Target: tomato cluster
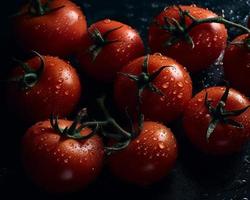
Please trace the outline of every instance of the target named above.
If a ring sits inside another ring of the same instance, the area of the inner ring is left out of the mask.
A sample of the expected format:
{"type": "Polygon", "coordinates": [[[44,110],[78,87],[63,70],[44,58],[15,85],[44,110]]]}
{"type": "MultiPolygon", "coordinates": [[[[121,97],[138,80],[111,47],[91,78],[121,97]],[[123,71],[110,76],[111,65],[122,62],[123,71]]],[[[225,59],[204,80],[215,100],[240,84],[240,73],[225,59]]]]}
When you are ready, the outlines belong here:
{"type": "Polygon", "coordinates": [[[105,19],[92,24],[89,28],[82,10],[70,0],[32,0],[21,8],[19,13],[12,18],[13,35],[23,51],[32,53],[32,57],[24,61],[13,59],[17,66],[11,70],[6,81],[5,98],[8,106],[18,119],[30,127],[25,134],[22,141],[22,161],[26,172],[37,185],[50,192],[72,192],[84,188],[97,177],[105,163],[115,176],[127,182],[143,186],[152,184],[160,180],[168,174],[174,166],[178,153],[178,146],[174,133],[167,127],[180,118],[183,122],[183,131],[192,144],[204,153],[218,156],[239,152],[250,137],[250,101],[245,95],[249,95],[250,55],[250,30],[243,26],[229,21],[206,9],[195,6],[173,6],[165,8],[153,21],[149,28],[149,40],[150,54],[146,54],[146,49],[138,32],[128,25],[114,20],[105,19]],[[199,72],[214,63],[225,51],[223,63],[227,85],[205,88],[193,97],[192,74],[199,72]],[[107,102],[104,97],[96,98],[97,113],[87,108],[79,109],[87,96],[88,81],[82,80],[88,77],[98,85],[109,84],[113,100],[109,102],[118,115],[112,116],[106,106],[107,102]],[[233,26],[245,32],[227,46],[227,26],[233,26]],[[77,62],[75,67],[63,59],[72,55],[77,62]],[[70,118],[77,110],[80,110],[74,120],[66,120],[65,117],[70,118]],[[230,88],[228,82],[235,88],[230,88]]]}

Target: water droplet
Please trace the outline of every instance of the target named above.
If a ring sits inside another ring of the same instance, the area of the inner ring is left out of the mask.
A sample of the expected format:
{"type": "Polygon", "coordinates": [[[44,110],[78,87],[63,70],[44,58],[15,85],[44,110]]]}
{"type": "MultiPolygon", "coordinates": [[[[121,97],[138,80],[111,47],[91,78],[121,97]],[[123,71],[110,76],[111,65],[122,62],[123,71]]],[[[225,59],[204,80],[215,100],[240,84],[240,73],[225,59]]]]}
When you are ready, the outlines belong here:
{"type": "Polygon", "coordinates": [[[163,143],[159,143],[159,147],[160,149],[164,149],[165,148],[165,144],[163,143]]]}
{"type": "Polygon", "coordinates": [[[183,83],[182,82],[178,82],[177,84],[179,87],[183,87],[183,83]]]}
{"type": "Polygon", "coordinates": [[[68,163],[68,159],[64,159],[64,163],[68,163]]]}
{"type": "Polygon", "coordinates": [[[176,96],[180,99],[183,97],[183,93],[180,93],[176,96]]]}
{"type": "Polygon", "coordinates": [[[162,88],[167,89],[169,86],[169,82],[167,82],[163,84],[162,87],[162,88]]]}
{"type": "Polygon", "coordinates": [[[162,56],[162,54],[158,52],[156,53],[152,54],[155,56],[162,56]]]}
{"type": "Polygon", "coordinates": [[[65,91],[65,95],[68,96],[69,95],[69,91],[65,91]]]}
{"type": "Polygon", "coordinates": [[[244,161],[249,164],[250,164],[250,156],[248,155],[247,154],[244,158],[244,161]]]}
{"type": "Polygon", "coordinates": [[[93,167],[92,170],[93,171],[96,169],[93,167]]]}
{"type": "Polygon", "coordinates": [[[202,102],[203,100],[204,99],[200,98],[199,97],[198,102],[202,102]]]}
{"type": "Polygon", "coordinates": [[[139,142],[140,144],[140,140],[136,140],[137,145],[139,142]]]}
{"type": "Polygon", "coordinates": [[[105,23],[107,24],[111,22],[111,20],[109,19],[105,19],[104,22],[105,23]]]}

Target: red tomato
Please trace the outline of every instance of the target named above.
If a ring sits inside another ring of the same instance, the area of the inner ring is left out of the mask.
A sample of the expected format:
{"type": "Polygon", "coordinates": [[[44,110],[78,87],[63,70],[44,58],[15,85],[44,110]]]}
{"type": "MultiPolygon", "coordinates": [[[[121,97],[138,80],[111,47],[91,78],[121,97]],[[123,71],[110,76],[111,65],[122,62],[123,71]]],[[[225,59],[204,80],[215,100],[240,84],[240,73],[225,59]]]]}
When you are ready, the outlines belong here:
{"type": "MultiPolygon", "coordinates": [[[[231,85],[242,92],[247,95],[250,95],[250,87],[249,89],[250,81],[250,50],[243,44],[242,45],[236,44],[230,44],[226,50],[225,52],[224,59],[224,70],[226,79],[229,81],[231,85]]],[[[244,43],[245,40],[248,39],[248,34],[243,34],[245,35],[238,36],[233,42],[233,43],[237,43],[241,42],[244,43]]]]}
{"type": "Polygon", "coordinates": [[[16,37],[18,42],[24,50],[35,50],[43,54],[47,54],[57,56],[65,56],[74,53],[79,47],[83,39],[87,33],[87,26],[85,17],[80,8],[71,1],[67,0],[52,0],[54,1],[43,0],[43,6],[46,2],[51,10],[56,9],[41,16],[28,13],[28,9],[29,5],[25,5],[21,10],[21,12],[26,13],[16,17],[15,17],[13,21],[13,25],[14,33],[16,37]]]}
{"type": "MultiPolygon", "coordinates": [[[[102,139],[97,136],[94,136],[86,140],[80,140],[70,139],[59,134],[52,128],[49,121],[45,121],[36,124],[29,129],[28,130],[25,135],[22,142],[22,156],[25,169],[27,173],[37,185],[50,192],[72,192],[81,189],[85,187],[96,178],[101,170],[104,154],[102,139]]],[[[65,120],[58,120],[60,128],[63,129],[70,126],[73,122],[65,120]]],[[[88,135],[92,130],[88,128],[84,128],[80,133],[82,135],[88,135]]]]}
{"type": "Polygon", "coordinates": [[[144,53],[144,46],[141,38],[137,31],[127,25],[113,20],[105,19],[106,20],[99,21],[90,26],[88,30],[89,34],[81,51],[79,52],[78,57],[82,68],[85,72],[98,81],[102,81],[109,82],[113,81],[117,73],[121,68],[123,66],[133,59],[143,55],[144,53]],[[91,49],[93,51],[87,51],[91,49]]]}
{"type": "MultiPolygon", "coordinates": [[[[144,115],[146,119],[168,123],[176,119],[183,111],[187,103],[192,97],[192,82],[188,73],[182,66],[172,59],[158,54],[154,54],[149,56],[148,70],[149,74],[152,74],[158,70],[163,66],[169,66],[164,69],[152,82],[163,94],[158,94],[150,91],[146,86],[142,93],[142,104],[141,108],[144,115]]],[[[128,107],[130,112],[134,113],[135,111],[137,95],[137,87],[135,81],[131,80],[123,75],[119,75],[115,81],[114,92],[114,96],[115,102],[117,106],[120,111],[124,111],[128,107]]],[[[139,75],[142,71],[142,67],[145,57],[141,57],[131,62],[127,65],[122,68],[121,72],[130,74],[135,75],[139,75]]]]}
{"type": "MultiPolygon", "coordinates": [[[[178,8],[175,6],[164,8],[164,10],[155,19],[149,29],[149,46],[153,52],[160,52],[165,55],[169,56],[177,60],[181,64],[187,67],[190,72],[197,72],[206,68],[210,65],[214,63],[216,59],[220,56],[221,52],[225,49],[227,42],[227,31],[224,25],[216,23],[211,23],[201,24],[194,27],[189,33],[194,43],[194,48],[180,36],[174,34],[160,28],[165,24],[164,18],[175,19],[180,22],[180,16],[178,8]],[[180,40],[176,43],[168,47],[163,45],[173,36],[177,36],[180,40]]],[[[203,19],[217,17],[216,14],[206,9],[201,8],[194,6],[179,6],[184,11],[189,11],[190,14],[197,19],[203,19]]],[[[187,27],[193,22],[189,17],[185,17],[185,23],[187,27]]]]}
{"type": "MultiPolygon", "coordinates": [[[[51,113],[57,114],[62,117],[69,115],[76,107],[80,99],[81,93],[81,86],[80,81],[78,75],[76,71],[71,65],[60,59],[56,57],[44,56],[44,69],[39,77],[37,83],[33,87],[25,89],[20,87],[20,83],[8,83],[6,90],[6,94],[7,102],[10,108],[19,118],[28,123],[32,123],[43,120],[48,119],[51,113]]],[[[26,62],[31,69],[38,69],[40,65],[41,61],[38,57],[34,57],[26,62]]],[[[13,69],[10,76],[12,78],[17,77],[24,74],[23,70],[19,67],[13,69]]]]}
{"type": "MultiPolygon", "coordinates": [[[[225,87],[212,87],[198,93],[189,103],[186,108],[184,115],[183,122],[185,132],[187,136],[194,145],[201,150],[206,153],[217,155],[222,155],[234,153],[239,151],[242,147],[249,137],[250,133],[250,109],[246,110],[244,113],[237,116],[232,116],[227,119],[232,120],[244,126],[244,128],[237,128],[229,124],[224,123],[219,121],[209,139],[207,140],[206,136],[208,127],[210,123],[213,118],[211,113],[205,105],[206,91],[208,95],[208,99],[213,107],[216,107],[225,91],[225,87]]],[[[224,108],[226,111],[230,111],[242,109],[250,105],[249,100],[243,95],[234,89],[230,89],[229,95],[224,108]]]]}
{"type": "Polygon", "coordinates": [[[114,175],[125,181],[139,185],[143,186],[151,184],[160,180],[170,172],[174,165],[177,157],[177,146],[175,138],[170,129],[166,128],[165,126],[155,122],[145,121],[143,125],[143,128],[139,136],[131,142],[127,148],[121,151],[114,154],[110,157],[109,164],[110,169],[114,175]]]}

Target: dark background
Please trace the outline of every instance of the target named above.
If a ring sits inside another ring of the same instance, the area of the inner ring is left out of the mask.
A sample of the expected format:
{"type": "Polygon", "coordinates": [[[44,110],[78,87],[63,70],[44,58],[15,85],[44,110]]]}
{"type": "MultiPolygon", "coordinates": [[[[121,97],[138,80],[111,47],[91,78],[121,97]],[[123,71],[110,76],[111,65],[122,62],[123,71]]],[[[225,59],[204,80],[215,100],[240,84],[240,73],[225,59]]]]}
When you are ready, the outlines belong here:
{"type": "MultiPolygon", "coordinates": [[[[79,193],[61,196],[50,195],[42,192],[27,179],[23,172],[19,158],[19,146],[22,135],[25,131],[19,124],[14,117],[9,115],[3,103],[3,94],[1,91],[0,96],[1,105],[0,108],[0,135],[0,199],[9,199],[17,195],[21,199],[25,198],[46,199],[125,199],[132,199],[136,198],[143,199],[192,200],[245,200],[250,199],[250,145],[247,145],[243,151],[239,154],[224,158],[213,158],[199,153],[189,145],[181,130],[180,122],[173,123],[171,128],[174,130],[180,145],[180,155],[176,166],[169,176],[159,183],[148,188],[139,188],[124,184],[112,177],[112,175],[105,168],[100,178],[87,189],[79,193]]],[[[250,11],[250,0],[206,0],[195,1],[185,0],[181,1],[139,0],[77,0],[76,2],[83,8],[88,20],[88,24],[104,18],[114,19],[128,24],[139,30],[146,44],[147,44],[147,28],[153,17],[168,5],[179,4],[195,4],[206,7],[227,18],[240,23],[245,24],[250,11]]],[[[14,46],[8,30],[9,16],[14,13],[21,1],[11,1],[1,2],[1,12],[0,47],[1,53],[0,72],[0,76],[10,64],[10,59],[13,55],[17,56],[18,52],[14,46]]],[[[223,71],[221,65],[218,62],[207,70],[197,75],[193,75],[196,91],[202,87],[201,81],[203,80],[206,86],[219,84],[223,77],[223,71]]],[[[231,30],[230,36],[232,37],[238,34],[235,30],[231,30]]]]}

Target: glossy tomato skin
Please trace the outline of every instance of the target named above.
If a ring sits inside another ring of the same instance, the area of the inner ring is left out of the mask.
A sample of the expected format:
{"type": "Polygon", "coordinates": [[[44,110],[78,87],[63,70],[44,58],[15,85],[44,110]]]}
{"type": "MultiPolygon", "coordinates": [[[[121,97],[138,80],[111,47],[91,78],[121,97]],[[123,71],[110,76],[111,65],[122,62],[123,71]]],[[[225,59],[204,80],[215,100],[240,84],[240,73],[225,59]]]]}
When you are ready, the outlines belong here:
{"type": "MultiPolygon", "coordinates": [[[[209,123],[212,119],[205,105],[205,95],[207,90],[209,100],[212,100],[212,105],[215,107],[225,91],[225,87],[211,87],[204,90],[199,93],[190,101],[185,110],[183,120],[183,124],[185,132],[190,141],[199,149],[204,152],[208,154],[217,155],[228,155],[240,151],[244,143],[248,140],[250,133],[250,111],[249,109],[245,112],[239,116],[231,118],[242,124],[246,128],[242,129],[236,128],[229,125],[219,123],[209,139],[209,142],[207,142],[206,137],[206,133],[209,123]]],[[[234,89],[230,89],[229,97],[226,103],[226,110],[235,110],[244,108],[250,104],[249,100],[243,95],[234,89]]]]}
{"type": "Polygon", "coordinates": [[[175,138],[170,129],[161,124],[154,122],[149,121],[145,121],[143,125],[143,129],[138,137],[132,141],[126,149],[116,153],[111,156],[109,160],[109,167],[112,173],[119,178],[127,182],[138,185],[143,186],[149,185],[154,183],[160,180],[168,174],[173,167],[175,163],[177,156],[177,146],[175,138]]]}
{"type": "Polygon", "coordinates": [[[93,62],[92,54],[85,52],[90,46],[94,45],[94,42],[90,35],[87,37],[81,50],[78,54],[78,59],[84,72],[85,72],[90,76],[99,81],[108,82],[113,82],[117,73],[121,68],[123,66],[132,60],[143,55],[144,53],[144,47],[143,42],[138,32],[131,27],[127,25],[117,21],[107,19],[99,21],[91,25],[87,31],[92,32],[96,29],[98,29],[102,35],[106,32],[115,28],[122,27],[110,33],[106,39],[110,41],[117,40],[117,42],[110,44],[104,46],[99,54],[93,62]]]}
{"type": "MultiPolygon", "coordinates": [[[[48,119],[52,113],[57,114],[62,117],[69,115],[76,107],[80,99],[82,87],[77,73],[75,69],[68,63],[56,57],[48,56],[43,56],[45,63],[44,70],[37,83],[32,88],[25,90],[21,89],[17,83],[8,83],[6,90],[6,97],[10,110],[14,112],[18,117],[18,118],[27,123],[30,124],[43,120],[48,119]]],[[[34,57],[27,61],[27,64],[33,69],[37,69],[40,65],[40,60],[38,57],[34,57]]],[[[11,73],[10,78],[17,77],[23,73],[20,67],[16,67],[11,73]]]]}
{"type": "MultiPolygon", "coordinates": [[[[145,119],[167,123],[171,122],[180,116],[189,100],[191,99],[192,95],[192,82],[190,77],[188,73],[182,66],[172,59],[159,54],[149,55],[149,61],[148,70],[150,74],[158,69],[163,66],[169,66],[162,71],[156,79],[152,82],[165,96],[160,95],[152,92],[146,89],[142,92],[142,111],[145,116],[145,119]]],[[[136,100],[137,88],[135,82],[122,75],[118,75],[114,87],[114,99],[118,108],[122,113],[128,107],[130,112],[133,113],[135,112],[136,104],[136,100]]],[[[121,72],[135,75],[139,75],[141,73],[142,67],[145,57],[140,57],[131,62],[127,65],[122,68],[121,72]]]]}
{"type": "MultiPolygon", "coordinates": [[[[66,56],[75,52],[76,52],[87,33],[87,25],[85,17],[80,8],[71,1],[67,0],[54,0],[49,3],[49,7],[52,9],[64,6],[64,7],[52,12],[46,14],[42,16],[33,16],[29,14],[26,14],[15,17],[13,21],[13,28],[14,34],[18,42],[23,49],[28,51],[32,50],[36,50],[42,54],[46,54],[57,56],[66,56]]],[[[26,5],[20,10],[27,13],[28,5],[26,5]]],[[[45,0],[44,3],[49,0],[45,0]]]]}
{"type": "MultiPolygon", "coordinates": [[[[224,62],[224,69],[226,80],[228,80],[232,86],[233,87],[239,90],[245,94],[246,95],[250,95],[250,87],[249,89],[250,82],[250,78],[249,80],[250,74],[250,51],[243,45],[238,45],[230,44],[226,50],[225,52],[224,59],[223,64],[224,62]]],[[[247,39],[248,35],[244,34],[239,36],[234,40],[233,39],[233,43],[242,42],[246,39],[247,39]]]]}
{"type": "MultiPolygon", "coordinates": [[[[192,29],[189,34],[194,42],[194,48],[189,44],[186,41],[182,40],[175,44],[170,47],[166,48],[163,44],[171,37],[171,34],[161,29],[155,22],[156,22],[160,25],[164,25],[164,18],[166,17],[173,18],[177,20],[180,20],[179,12],[177,7],[168,7],[157,16],[152,24],[149,29],[149,45],[153,53],[154,52],[159,52],[175,59],[181,64],[186,67],[187,67],[188,71],[195,73],[204,69],[215,62],[215,61],[226,47],[227,41],[227,31],[224,25],[216,23],[208,23],[199,25],[192,29]]],[[[206,9],[201,8],[194,6],[180,6],[182,10],[186,10],[197,19],[202,19],[216,17],[218,16],[216,14],[206,9]]],[[[190,25],[192,21],[190,18],[186,18],[186,25],[190,25]]]]}
{"type": "MultiPolygon", "coordinates": [[[[36,184],[42,188],[50,192],[69,192],[76,191],[85,187],[97,177],[102,168],[102,164],[104,155],[102,139],[100,137],[96,136],[86,140],[75,140],[66,138],[60,135],[52,129],[49,121],[44,121],[36,124],[27,131],[22,141],[22,156],[24,167],[27,173],[36,184]]],[[[64,128],[71,125],[72,121],[63,120],[59,120],[59,127],[64,128]]],[[[90,129],[87,128],[81,131],[82,136],[91,133],[90,129]]]]}

